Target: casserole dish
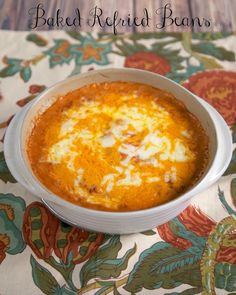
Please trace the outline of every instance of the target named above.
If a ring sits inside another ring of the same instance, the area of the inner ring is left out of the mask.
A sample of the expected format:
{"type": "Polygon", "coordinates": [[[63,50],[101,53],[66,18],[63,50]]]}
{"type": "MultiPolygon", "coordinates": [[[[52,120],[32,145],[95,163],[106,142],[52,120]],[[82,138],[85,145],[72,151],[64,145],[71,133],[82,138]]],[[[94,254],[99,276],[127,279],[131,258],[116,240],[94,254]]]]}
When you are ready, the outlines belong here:
{"type": "Polygon", "coordinates": [[[90,72],[72,77],[56,84],[42,93],[32,102],[24,107],[13,119],[7,130],[4,143],[4,151],[8,167],[18,182],[36,196],[41,198],[46,205],[57,215],[65,221],[87,229],[114,234],[125,234],[143,231],[154,227],[166,222],[176,216],[187,207],[190,202],[191,198],[215,182],[223,173],[227,167],[232,155],[232,144],[230,132],[222,117],[210,106],[205,102],[192,94],[184,88],[176,83],[164,77],[149,72],[133,69],[104,69],[90,72]],[[201,177],[196,184],[183,194],[177,198],[164,204],[148,209],[126,212],[114,212],[100,211],[79,206],[66,201],[51,192],[41,184],[32,172],[27,156],[26,149],[26,142],[34,126],[34,118],[45,111],[58,97],[83,86],[93,83],[111,82],[112,81],[119,81],[143,83],[170,92],[180,101],[184,103],[187,108],[200,122],[205,131],[209,141],[209,150],[208,163],[201,177]]]}

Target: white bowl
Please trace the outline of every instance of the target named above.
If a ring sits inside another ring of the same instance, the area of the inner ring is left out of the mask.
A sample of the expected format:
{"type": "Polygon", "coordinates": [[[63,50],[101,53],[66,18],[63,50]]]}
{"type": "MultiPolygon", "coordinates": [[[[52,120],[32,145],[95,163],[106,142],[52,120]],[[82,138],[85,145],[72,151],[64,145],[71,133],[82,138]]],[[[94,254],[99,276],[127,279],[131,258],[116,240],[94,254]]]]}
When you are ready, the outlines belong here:
{"type": "Polygon", "coordinates": [[[223,174],[227,167],[231,158],[232,152],[232,143],[231,134],[225,122],[218,112],[203,100],[195,96],[187,90],[178,84],[162,76],[145,71],[133,69],[108,69],[93,71],[66,79],[47,89],[18,113],[11,122],[7,130],[4,142],[4,152],[7,164],[11,172],[18,182],[37,197],[42,199],[45,204],[57,215],[62,219],[70,223],[86,229],[113,234],[124,234],[144,231],[164,223],[176,216],[189,205],[191,198],[211,185],[223,174]],[[97,82],[107,82],[109,81],[129,81],[143,83],[171,92],[176,98],[184,103],[188,110],[196,116],[200,121],[209,139],[209,162],[200,180],[190,189],[185,193],[177,198],[167,203],[149,209],[127,212],[108,212],[89,209],[72,204],[52,193],[39,182],[32,172],[27,157],[25,145],[27,139],[32,129],[35,116],[44,111],[60,96],[85,85],[97,82]]]}

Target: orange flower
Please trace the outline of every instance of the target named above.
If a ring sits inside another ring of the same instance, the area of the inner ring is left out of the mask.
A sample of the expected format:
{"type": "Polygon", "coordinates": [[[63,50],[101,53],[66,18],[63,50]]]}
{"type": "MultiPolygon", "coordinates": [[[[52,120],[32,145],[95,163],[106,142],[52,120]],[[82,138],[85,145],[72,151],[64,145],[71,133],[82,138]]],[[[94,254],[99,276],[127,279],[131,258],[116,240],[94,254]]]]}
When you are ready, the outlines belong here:
{"type": "Polygon", "coordinates": [[[236,117],[236,72],[227,71],[223,70],[209,70],[211,71],[200,72],[195,74],[190,77],[188,81],[183,84],[184,88],[185,87],[195,94],[203,98],[219,111],[219,112],[224,118],[229,125],[233,125],[235,121],[236,117]]]}

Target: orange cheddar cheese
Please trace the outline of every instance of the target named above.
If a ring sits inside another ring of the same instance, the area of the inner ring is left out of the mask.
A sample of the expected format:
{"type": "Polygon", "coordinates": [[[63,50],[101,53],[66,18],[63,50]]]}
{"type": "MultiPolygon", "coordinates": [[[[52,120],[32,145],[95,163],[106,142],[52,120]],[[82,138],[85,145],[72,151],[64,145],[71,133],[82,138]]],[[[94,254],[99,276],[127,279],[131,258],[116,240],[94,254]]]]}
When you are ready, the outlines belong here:
{"type": "Polygon", "coordinates": [[[28,140],[27,147],[28,158],[34,174],[45,187],[62,198],[78,205],[98,210],[117,211],[128,211],[145,209],[159,205],[169,201],[184,193],[199,179],[205,168],[208,158],[208,142],[207,137],[197,118],[190,113],[184,105],[168,92],[139,83],[119,81],[115,82],[90,84],[60,97],[43,113],[36,118],[33,130],[28,140]]]}

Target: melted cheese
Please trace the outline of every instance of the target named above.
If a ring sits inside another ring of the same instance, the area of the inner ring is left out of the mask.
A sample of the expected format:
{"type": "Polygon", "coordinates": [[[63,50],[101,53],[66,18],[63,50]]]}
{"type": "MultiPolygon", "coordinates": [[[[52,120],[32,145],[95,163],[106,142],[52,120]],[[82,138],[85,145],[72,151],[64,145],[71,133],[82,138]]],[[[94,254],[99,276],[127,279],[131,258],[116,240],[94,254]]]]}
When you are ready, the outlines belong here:
{"type": "Polygon", "coordinates": [[[93,208],[120,211],[148,208],[167,201],[175,197],[195,181],[205,165],[199,165],[207,146],[206,138],[198,121],[170,94],[154,88],[140,84],[119,82],[95,84],[84,87],[66,95],[56,102],[39,118],[29,139],[28,153],[35,173],[44,184],[57,194],[75,203],[93,208]],[[44,148],[39,150],[36,146],[39,142],[44,142],[44,148]],[[200,138],[203,145],[198,145],[200,138]],[[44,171],[50,171],[47,175],[44,171]]]}

